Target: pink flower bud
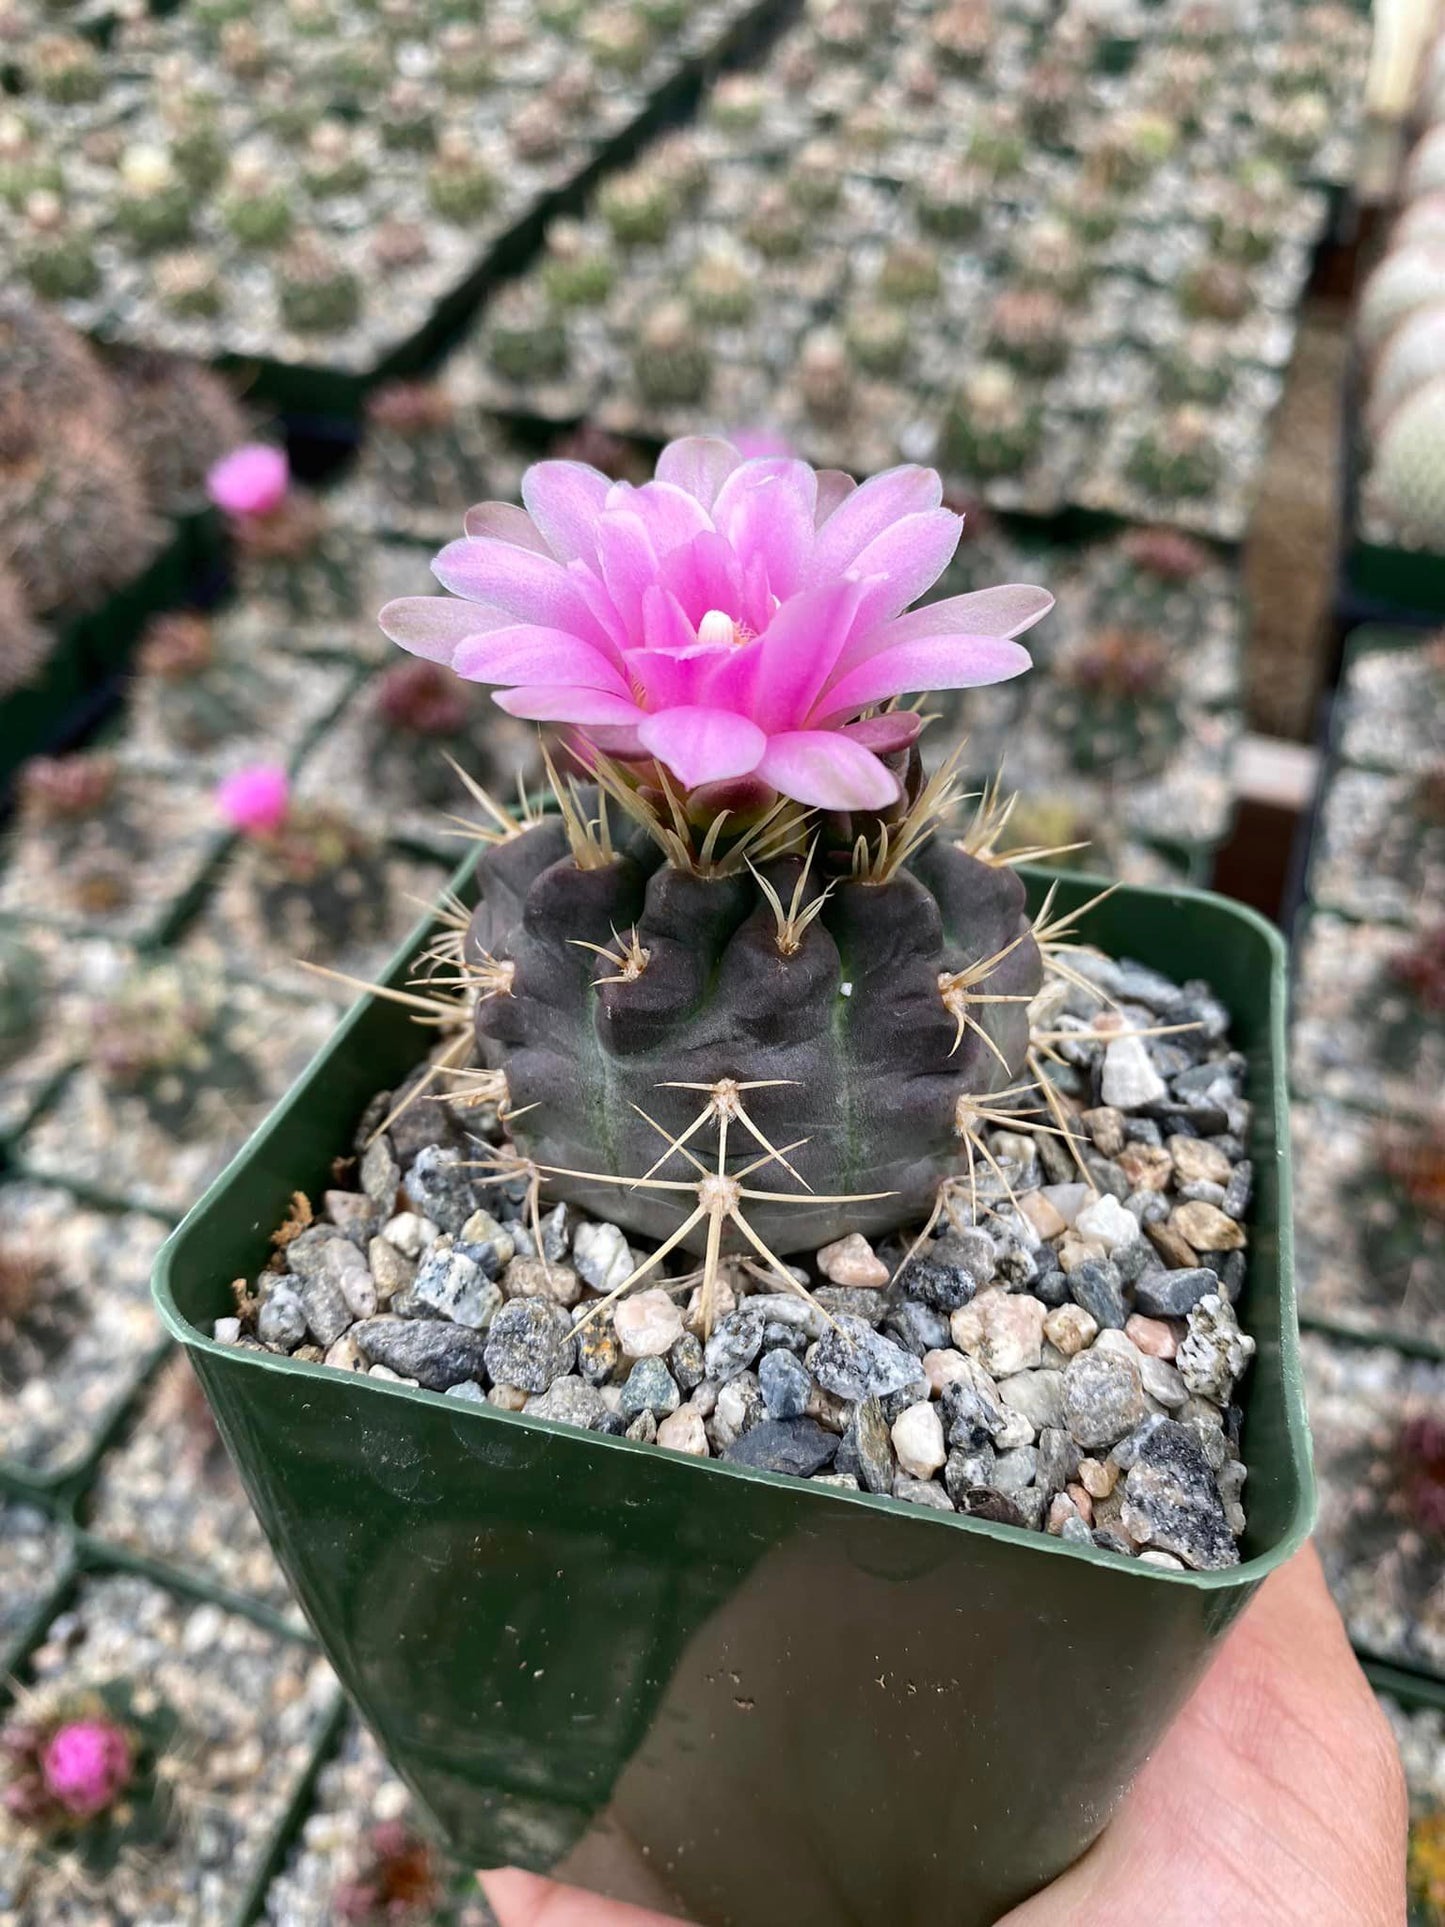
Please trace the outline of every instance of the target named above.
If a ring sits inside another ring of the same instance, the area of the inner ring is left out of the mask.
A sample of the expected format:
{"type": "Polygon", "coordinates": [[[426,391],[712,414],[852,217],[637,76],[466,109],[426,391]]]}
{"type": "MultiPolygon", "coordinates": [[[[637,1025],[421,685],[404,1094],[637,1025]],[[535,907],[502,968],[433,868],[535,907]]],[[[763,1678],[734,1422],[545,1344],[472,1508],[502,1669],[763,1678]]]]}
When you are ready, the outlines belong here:
{"type": "Polygon", "coordinates": [[[285,769],[278,765],[262,764],[247,767],[222,781],[215,792],[215,804],[222,818],[233,828],[247,835],[264,836],[277,830],[285,822],[289,807],[289,780],[285,769]]]}
{"type": "Polygon", "coordinates": [[[287,496],[290,485],[289,463],[285,450],[270,445],[257,443],[244,445],[225,456],[210,469],[207,476],[207,491],[213,503],[229,516],[245,519],[267,516],[279,508],[287,496]]]}
{"type": "Polygon", "coordinates": [[[113,1804],[128,1784],[132,1773],[132,1749],[127,1735],[117,1727],[101,1720],[81,1720],[62,1725],[51,1737],[42,1756],[41,1769],[46,1791],[72,1814],[81,1817],[94,1816],[113,1804]]]}

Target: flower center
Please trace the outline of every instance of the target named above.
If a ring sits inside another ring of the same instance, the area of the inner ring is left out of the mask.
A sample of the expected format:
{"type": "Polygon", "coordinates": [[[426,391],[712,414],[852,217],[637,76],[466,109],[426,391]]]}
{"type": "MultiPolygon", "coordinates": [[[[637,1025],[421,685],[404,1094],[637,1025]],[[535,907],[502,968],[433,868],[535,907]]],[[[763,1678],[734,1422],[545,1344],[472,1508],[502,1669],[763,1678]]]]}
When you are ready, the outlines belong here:
{"type": "Polygon", "coordinates": [[[698,639],[701,644],[708,647],[739,646],[746,638],[743,627],[721,609],[710,609],[703,616],[698,626],[698,639]]]}

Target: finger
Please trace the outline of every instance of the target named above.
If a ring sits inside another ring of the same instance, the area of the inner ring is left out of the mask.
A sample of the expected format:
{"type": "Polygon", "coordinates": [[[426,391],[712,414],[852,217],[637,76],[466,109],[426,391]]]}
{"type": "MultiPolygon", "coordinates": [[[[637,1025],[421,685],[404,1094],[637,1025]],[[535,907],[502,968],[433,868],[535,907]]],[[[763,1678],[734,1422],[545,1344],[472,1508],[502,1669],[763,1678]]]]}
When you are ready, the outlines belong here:
{"type": "Polygon", "coordinates": [[[616,1902],[512,1868],[479,1873],[478,1880],[502,1927],[686,1927],[674,1917],[616,1902]]]}

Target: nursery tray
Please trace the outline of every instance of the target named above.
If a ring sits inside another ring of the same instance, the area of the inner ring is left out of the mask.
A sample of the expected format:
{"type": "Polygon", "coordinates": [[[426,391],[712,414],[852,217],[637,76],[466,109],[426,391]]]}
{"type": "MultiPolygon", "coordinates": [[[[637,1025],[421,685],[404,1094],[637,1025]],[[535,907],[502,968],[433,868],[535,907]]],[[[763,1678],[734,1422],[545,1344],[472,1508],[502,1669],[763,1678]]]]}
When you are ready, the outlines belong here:
{"type": "MultiPolygon", "coordinates": [[[[1172,1572],[1017,1529],[710,1462],[214,1341],[211,1322],[232,1310],[231,1280],[259,1269],[295,1189],[319,1190],[373,1092],[409,1072],[422,1054],[416,1029],[396,1006],[373,996],[359,1001],[289,1096],[173,1235],[156,1267],[157,1301],[197,1369],[260,1517],[324,1649],[394,1764],[468,1865],[519,1864],[717,1927],[896,1927],[938,1921],[981,1927],[1067,1867],[1095,1838],[1258,1584],[1308,1536],[1315,1509],[1294,1308],[1284,1056],[1285,952],[1279,934],[1249,910],[1200,893],[1123,888],[1090,915],[1085,937],[1183,979],[1205,972],[1228,1008],[1250,1069],[1257,1196],[1242,1319],[1259,1346],[1245,1404],[1250,1518],[1238,1568],[1172,1572]]],[[[1081,906],[1098,883],[1059,877],[1056,908],[1081,906]]],[[[398,982],[430,926],[422,926],[391,966],[398,982]]],[[[1035,905],[1053,879],[1026,872],[1035,905]]]]}

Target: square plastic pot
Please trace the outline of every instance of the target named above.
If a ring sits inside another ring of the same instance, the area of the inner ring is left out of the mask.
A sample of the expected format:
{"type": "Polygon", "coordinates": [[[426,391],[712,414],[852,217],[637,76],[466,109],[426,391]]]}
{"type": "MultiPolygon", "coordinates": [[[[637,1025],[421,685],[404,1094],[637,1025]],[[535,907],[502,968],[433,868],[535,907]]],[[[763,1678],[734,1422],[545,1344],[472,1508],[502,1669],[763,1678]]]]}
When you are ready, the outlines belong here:
{"type": "MultiPolygon", "coordinates": [[[[479,1867],[516,1863],[716,1927],[982,1927],[1070,1864],[1095,1838],[1258,1584],[1306,1538],[1315,1509],[1293,1296],[1284,1057],[1284,946],[1255,914],[1205,894],[1122,889],[1087,918],[1087,939],[1181,978],[1205,976],[1228,1006],[1248,1065],[1257,1188],[1242,1320],[1259,1344],[1245,1399],[1249,1526],[1237,1569],[1174,1573],[1017,1529],[691,1458],[211,1340],[211,1321],[231,1311],[231,1280],[258,1272],[295,1189],[319,1195],[366,1102],[419,1060],[417,1031],[395,1004],[362,1000],[279,1109],[181,1225],[159,1260],[155,1288],[166,1323],[189,1351],[261,1519],[327,1654],[388,1753],[460,1856],[479,1867]]],[[[1060,879],[1062,908],[1094,893],[1089,879],[1060,879]]],[[[1036,902],[1051,879],[1029,877],[1036,902]]]]}

